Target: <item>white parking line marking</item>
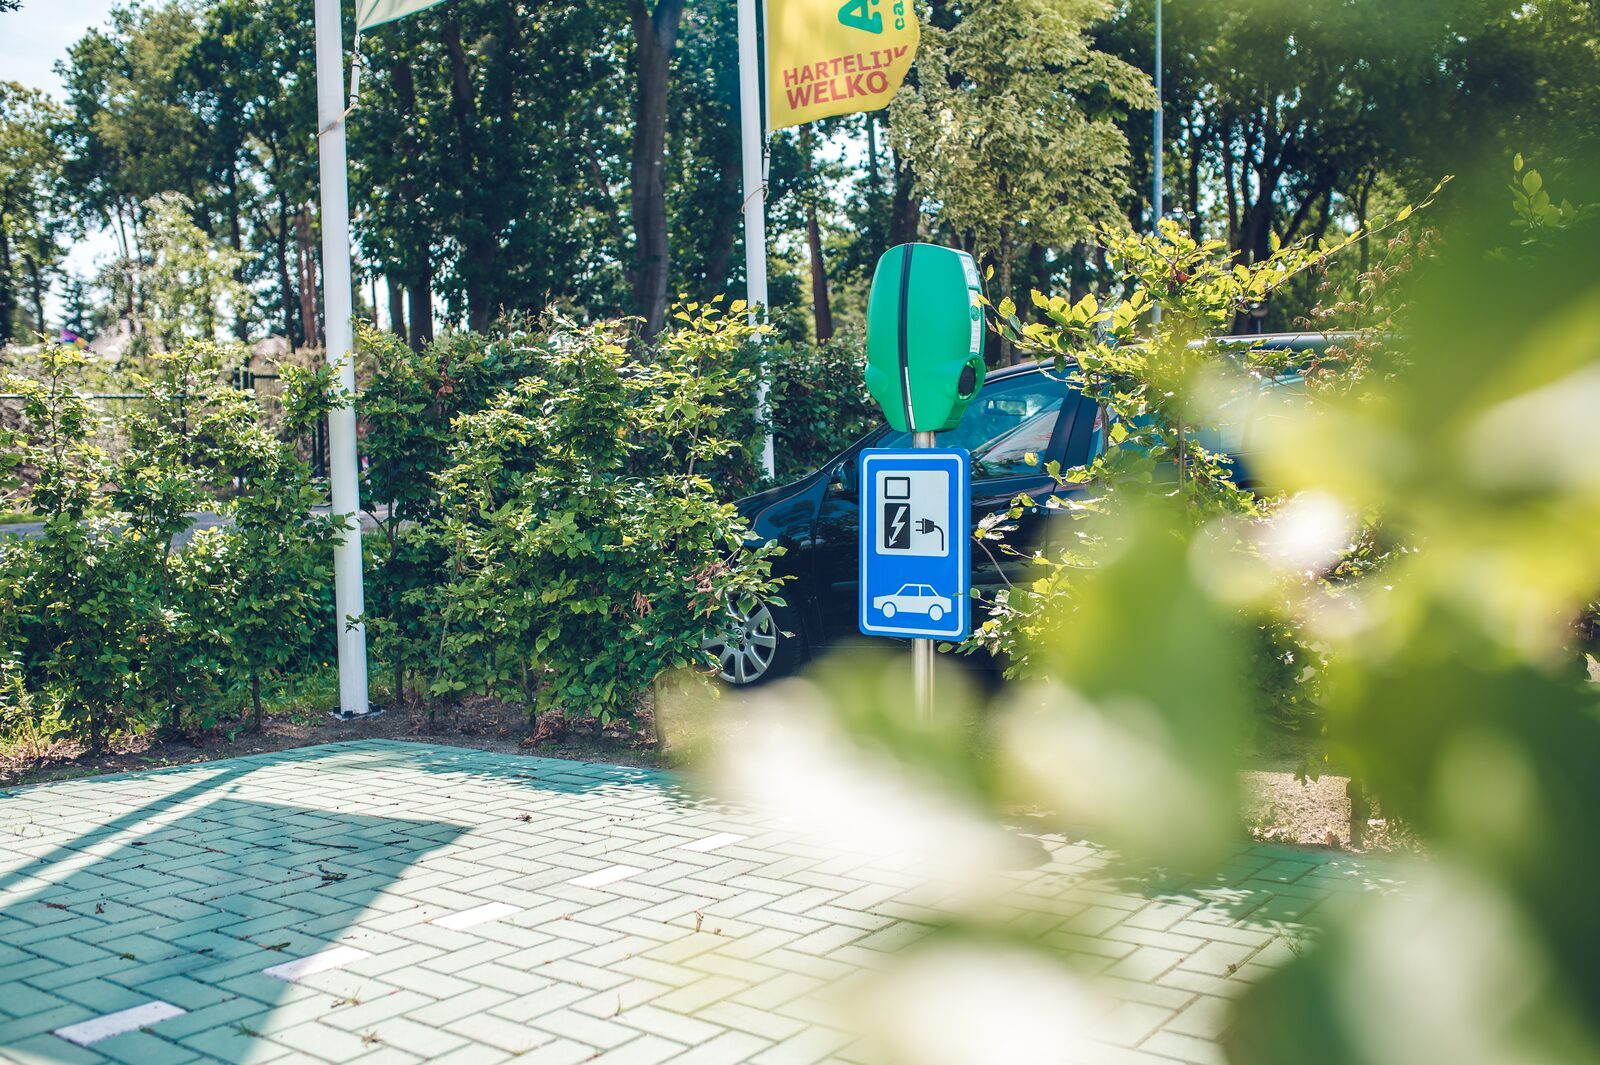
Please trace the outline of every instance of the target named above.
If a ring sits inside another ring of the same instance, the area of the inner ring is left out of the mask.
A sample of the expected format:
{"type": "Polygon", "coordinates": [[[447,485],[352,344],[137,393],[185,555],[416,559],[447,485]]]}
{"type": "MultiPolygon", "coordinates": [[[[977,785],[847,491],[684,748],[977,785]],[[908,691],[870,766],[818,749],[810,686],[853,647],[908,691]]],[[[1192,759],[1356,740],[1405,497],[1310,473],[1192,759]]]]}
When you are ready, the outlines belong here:
{"type": "Polygon", "coordinates": [[[184,1009],[162,1001],[152,1001],[145,1004],[55,1030],[54,1034],[72,1043],[86,1047],[105,1039],[150,1026],[160,1021],[184,1014],[184,1009]]]}
{"type": "Polygon", "coordinates": [[[599,887],[619,881],[645,871],[640,868],[622,864],[618,864],[580,876],[569,881],[571,885],[582,887],[599,887]]]}
{"type": "Polygon", "coordinates": [[[369,952],[346,946],[338,946],[262,970],[262,974],[286,982],[293,982],[310,975],[341,967],[372,956],[369,952]]]}
{"type": "Polygon", "coordinates": [[[496,902],[445,915],[428,922],[433,925],[452,930],[461,930],[506,917],[522,911],[520,907],[504,903],[496,902]]]}
{"type": "Polygon", "coordinates": [[[748,837],[736,833],[724,832],[704,838],[694,842],[681,845],[679,849],[696,852],[708,852],[735,843],[742,841],[748,837]]]}

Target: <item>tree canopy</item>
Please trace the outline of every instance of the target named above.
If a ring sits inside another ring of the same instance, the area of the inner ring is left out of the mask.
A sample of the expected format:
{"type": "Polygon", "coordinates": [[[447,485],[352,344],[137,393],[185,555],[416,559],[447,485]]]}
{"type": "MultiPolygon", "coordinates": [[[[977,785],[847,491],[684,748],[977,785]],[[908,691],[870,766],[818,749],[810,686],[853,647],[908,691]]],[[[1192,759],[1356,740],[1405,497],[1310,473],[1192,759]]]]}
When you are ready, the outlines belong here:
{"type": "MultiPolygon", "coordinates": [[[[480,327],[499,314],[560,307],[579,315],[639,314],[653,330],[672,296],[743,295],[736,33],[731,5],[687,0],[602,0],[582,5],[503,0],[452,0],[362,36],[362,95],[349,120],[359,310],[422,345],[439,326],[480,327]]],[[[1093,223],[1120,218],[1133,230],[1150,228],[1152,0],[940,0],[923,8],[924,42],[914,73],[890,111],[834,119],[772,137],[768,178],[773,313],[780,329],[795,340],[859,327],[871,265],[890,244],[920,238],[975,248],[999,274],[1002,291],[1105,289],[1116,281],[1083,238],[1093,223]]],[[[1165,8],[1166,213],[1256,262],[1277,242],[1348,232],[1484,151],[1508,154],[1594,135],[1600,28],[1594,0],[1446,0],[1420,5],[1361,0],[1194,0],[1165,8]]],[[[322,334],[311,6],[297,0],[150,0],[123,6],[76,42],[61,65],[62,103],[8,89],[5,137],[33,145],[2,157],[10,267],[0,268],[0,330],[16,337],[39,325],[51,286],[63,299],[65,238],[93,227],[110,231],[126,264],[147,261],[151,198],[176,193],[207,240],[233,253],[234,280],[248,295],[217,329],[250,339],[272,332],[314,346],[322,334]],[[27,244],[39,274],[18,257],[27,244]]],[[[137,284],[101,284],[86,295],[101,323],[145,314],[137,284]]],[[[1278,294],[1265,324],[1290,325],[1312,302],[1306,292],[1278,294]]]]}

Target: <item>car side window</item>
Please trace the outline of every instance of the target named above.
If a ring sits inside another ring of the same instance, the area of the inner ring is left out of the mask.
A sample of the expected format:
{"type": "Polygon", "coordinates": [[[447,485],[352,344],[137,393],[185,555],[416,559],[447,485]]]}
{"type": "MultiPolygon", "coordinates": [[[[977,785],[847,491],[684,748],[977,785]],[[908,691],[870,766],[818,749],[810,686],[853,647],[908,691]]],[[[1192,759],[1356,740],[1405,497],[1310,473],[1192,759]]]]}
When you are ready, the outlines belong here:
{"type": "MultiPolygon", "coordinates": [[[[974,480],[989,480],[1036,473],[1039,467],[1027,464],[1026,457],[1030,452],[1038,456],[1041,464],[1069,394],[1068,385],[1039,372],[987,385],[967,410],[959,427],[936,435],[937,446],[965,448],[971,452],[974,480]]],[[[890,433],[878,447],[909,447],[909,433],[890,433]]]]}

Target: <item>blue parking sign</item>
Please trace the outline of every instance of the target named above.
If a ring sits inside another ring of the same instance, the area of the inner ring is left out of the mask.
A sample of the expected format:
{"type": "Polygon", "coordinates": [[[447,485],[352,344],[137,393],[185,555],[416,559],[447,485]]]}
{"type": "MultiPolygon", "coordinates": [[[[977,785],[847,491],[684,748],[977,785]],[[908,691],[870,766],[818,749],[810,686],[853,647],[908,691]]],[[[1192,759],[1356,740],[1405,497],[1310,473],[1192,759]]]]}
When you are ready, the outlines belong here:
{"type": "Polygon", "coordinates": [[[968,635],[970,620],[970,460],[966,449],[931,448],[927,449],[866,449],[860,453],[861,516],[859,628],[868,635],[959,641],[968,635]]]}

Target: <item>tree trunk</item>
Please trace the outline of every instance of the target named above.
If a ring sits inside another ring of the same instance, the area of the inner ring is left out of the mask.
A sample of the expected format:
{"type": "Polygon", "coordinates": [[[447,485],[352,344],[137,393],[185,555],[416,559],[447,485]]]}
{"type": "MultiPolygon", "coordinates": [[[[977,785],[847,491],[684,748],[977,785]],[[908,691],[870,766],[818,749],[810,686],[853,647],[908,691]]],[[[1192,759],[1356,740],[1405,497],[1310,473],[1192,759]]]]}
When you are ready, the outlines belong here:
{"type": "Polygon", "coordinates": [[[23,259],[28,272],[34,307],[34,326],[36,333],[43,337],[46,332],[44,309],[44,288],[42,274],[37,257],[31,253],[25,253],[23,259]]]}
{"type": "MultiPolygon", "coordinates": [[[[494,229],[483,216],[483,198],[469,193],[463,200],[466,211],[458,237],[462,250],[462,276],[465,283],[469,330],[481,332],[488,328],[495,310],[493,283],[496,269],[497,247],[494,229]]],[[[463,168],[491,181],[493,176],[482,173],[487,158],[479,143],[479,117],[476,95],[460,34],[459,22],[452,11],[444,20],[442,36],[450,59],[452,113],[456,124],[463,168]]]]}
{"type": "Polygon", "coordinates": [[[806,194],[806,225],[816,337],[819,342],[829,340],[834,333],[829,294],[829,290],[816,207],[812,165],[812,139],[810,126],[802,127],[801,139],[808,187],[806,194]]]}
{"type": "Polygon", "coordinates": [[[631,208],[636,254],[633,288],[634,311],[644,319],[645,338],[652,340],[664,324],[667,306],[670,254],[667,225],[664,169],[670,63],[683,10],[683,0],[656,0],[653,12],[644,0],[630,0],[634,45],[634,66],[637,79],[631,164],[631,208]]]}
{"type": "Polygon", "coordinates": [[[298,275],[300,312],[306,346],[318,347],[323,345],[322,328],[318,311],[316,293],[317,271],[312,245],[311,221],[309,211],[302,206],[296,217],[296,238],[298,254],[298,275]]]}
{"type": "Polygon", "coordinates": [[[135,205],[129,208],[129,226],[132,239],[133,253],[129,274],[130,316],[136,320],[144,316],[145,308],[145,295],[138,283],[142,268],[148,261],[144,255],[143,242],[140,224],[140,207],[135,205]]]}
{"type": "Polygon", "coordinates": [[[1353,773],[1347,781],[1346,792],[1350,804],[1349,843],[1353,848],[1364,845],[1368,820],[1372,814],[1372,805],[1365,789],[1358,777],[1353,773]]]}
{"type": "Polygon", "coordinates": [[[719,198],[724,207],[717,212],[714,231],[707,245],[707,255],[703,273],[705,288],[700,297],[706,298],[726,290],[737,236],[742,216],[742,161],[735,152],[729,152],[721,162],[719,170],[719,198]]]}
{"type": "Polygon", "coordinates": [[[1368,170],[1357,201],[1357,231],[1361,233],[1359,249],[1359,271],[1362,276],[1370,271],[1370,241],[1367,233],[1369,213],[1369,198],[1376,176],[1376,170],[1368,170]]]}
{"type": "Polygon", "coordinates": [[[1072,246],[1069,258],[1068,291],[1069,297],[1075,305],[1088,292],[1087,275],[1088,266],[1085,245],[1082,240],[1072,246]]]}
{"type": "Polygon", "coordinates": [[[278,225],[277,236],[277,261],[284,335],[292,348],[304,344],[304,333],[296,331],[296,304],[291,286],[289,267],[289,249],[290,243],[288,209],[285,195],[280,193],[277,206],[278,225]]]}
{"type": "Polygon", "coordinates": [[[408,301],[409,342],[413,350],[420,351],[433,341],[433,309],[431,291],[432,271],[430,262],[425,264],[420,281],[407,289],[408,301]]]}
{"type": "Polygon", "coordinates": [[[13,317],[17,301],[15,284],[13,276],[9,240],[4,226],[0,224],[0,348],[13,339],[13,317]]]}
{"type": "Polygon", "coordinates": [[[914,174],[909,163],[904,161],[898,152],[893,152],[893,159],[895,184],[891,204],[888,242],[891,247],[916,241],[918,237],[921,209],[921,198],[916,194],[914,174]]]}
{"type": "Polygon", "coordinates": [[[1189,157],[1187,171],[1187,199],[1189,214],[1189,237],[1198,243],[1202,240],[1201,209],[1199,204],[1200,186],[1200,172],[1204,143],[1198,131],[1191,125],[1187,132],[1189,143],[1189,157]]]}
{"type": "Polygon", "coordinates": [[[252,674],[250,681],[250,692],[253,710],[253,718],[251,731],[259,733],[262,729],[264,716],[259,676],[252,674]]]}
{"type": "Polygon", "coordinates": [[[881,185],[878,143],[876,130],[877,112],[868,110],[865,114],[868,147],[867,151],[869,180],[868,185],[868,195],[875,199],[881,194],[881,185]]]}
{"type": "MultiPolygon", "coordinates": [[[[230,162],[227,172],[227,182],[229,217],[229,246],[236,253],[243,253],[243,246],[236,163],[230,162]]],[[[233,332],[236,339],[242,342],[248,338],[248,324],[245,305],[234,308],[233,332]]],[[[242,255],[232,274],[234,282],[243,290],[245,285],[245,260],[242,255]]]]}
{"type": "Polygon", "coordinates": [[[391,331],[403,341],[407,338],[404,301],[405,297],[404,288],[397,277],[391,274],[386,275],[388,313],[390,320],[391,331]]]}
{"type": "Polygon", "coordinates": [[[830,304],[829,289],[815,204],[807,204],[807,234],[816,335],[819,342],[831,339],[834,333],[834,326],[830,304]]]}
{"type": "Polygon", "coordinates": [[[1227,221],[1227,241],[1230,248],[1236,247],[1238,228],[1238,206],[1234,180],[1233,148],[1231,126],[1224,128],[1222,149],[1223,169],[1223,182],[1225,190],[1227,221]]]}
{"type": "MultiPolygon", "coordinates": [[[[409,238],[402,256],[401,270],[407,291],[409,328],[407,338],[413,350],[421,351],[433,340],[433,314],[431,290],[433,277],[430,234],[420,212],[419,199],[409,169],[404,169],[397,185],[409,238]]],[[[395,67],[394,82],[397,101],[405,120],[406,140],[402,147],[408,158],[419,158],[421,153],[416,134],[417,112],[414,76],[410,62],[402,53],[395,67]]],[[[405,28],[399,30],[404,41],[405,28]]]]}
{"type": "Polygon", "coordinates": [[[1026,258],[1028,274],[1026,279],[1028,291],[1038,290],[1042,292],[1051,291],[1051,271],[1047,256],[1047,248],[1031,241],[1026,258]]]}
{"type": "MultiPolygon", "coordinates": [[[[112,217],[115,222],[121,263],[124,273],[123,282],[125,286],[122,303],[118,310],[119,317],[131,320],[133,315],[133,299],[134,267],[132,257],[133,253],[124,216],[123,204],[119,200],[112,208],[112,217]]],[[[117,297],[118,293],[113,292],[113,300],[117,297]]]]}
{"type": "MultiPolygon", "coordinates": [[[[1002,299],[1011,298],[1013,258],[1009,235],[1006,231],[1007,227],[1002,227],[1001,247],[999,258],[1000,286],[1002,299]]],[[[1001,365],[1013,365],[1020,361],[1020,354],[1002,331],[1000,359],[1001,365]]]]}

